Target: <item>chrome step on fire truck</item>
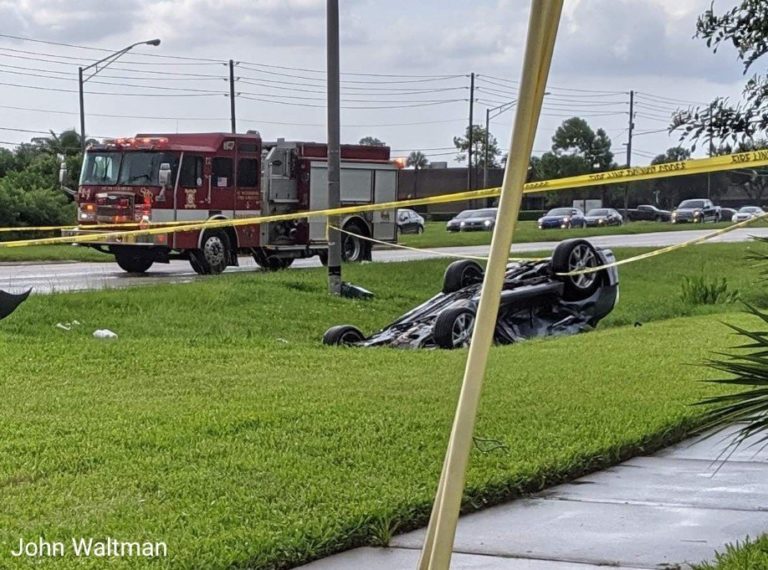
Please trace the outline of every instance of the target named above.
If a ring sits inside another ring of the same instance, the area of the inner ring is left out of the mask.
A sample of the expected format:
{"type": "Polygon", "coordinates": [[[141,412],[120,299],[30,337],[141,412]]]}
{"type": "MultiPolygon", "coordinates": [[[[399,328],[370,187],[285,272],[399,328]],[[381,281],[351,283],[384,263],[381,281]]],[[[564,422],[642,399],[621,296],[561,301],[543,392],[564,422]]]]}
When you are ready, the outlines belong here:
{"type": "MultiPolygon", "coordinates": [[[[264,142],[257,132],[242,134],[211,133],[191,134],[140,134],[133,138],[110,140],[87,148],[76,194],[79,227],[67,235],[114,232],[114,226],[133,229],[171,222],[199,222],[326,209],[329,205],[327,193],[327,146],[321,143],[284,141],[264,142]]],[[[121,268],[132,273],[145,273],[155,262],[167,263],[172,259],[188,259],[197,274],[221,273],[228,265],[238,265],[238,254],[251,254],[260,267],[272,270],[287,268],[295,259],[316,256],[327,263],[326,218],[305,218],[290,221],[135,237],[111,238],[83,244],[113,255],[121,268]]],[[[397,197],[397,166],[390,158],[389,147],[341,145],[341,206],[393,202],[397,197]]],[[[390,210],[371,213],[348,215],[340,220],[341,227],[352,233],[392,243],[396,238],[395,211],[390,210]]],[[[343,233],[342,256],[346,261],[370,260],[371,242],[343,233]]],[[[68,176],[64,166],[60,175],[63,186],[68,176]]]]}

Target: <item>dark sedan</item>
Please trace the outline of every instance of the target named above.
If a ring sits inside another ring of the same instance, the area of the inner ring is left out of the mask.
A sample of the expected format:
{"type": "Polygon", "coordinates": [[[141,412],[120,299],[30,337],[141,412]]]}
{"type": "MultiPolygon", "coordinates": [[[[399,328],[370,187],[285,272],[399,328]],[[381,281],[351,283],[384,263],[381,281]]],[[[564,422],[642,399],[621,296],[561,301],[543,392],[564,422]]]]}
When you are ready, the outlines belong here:
{"type": "Polygon", "coordinates": [[[574,228],[576,227],[583,228],[587,226],[587,222],[581,209],[564,207],[565,208],[556,208],[551,210],[544,216],[538,219],[538,229],[561,228],[574,228]]]}
{"type": "Polygon", "coordinates": [[[485,208],[485,209],[466,211],[462,212],[455,218],[449,222],[447,227],[448,231],[492,231],[495,225],[498,208],[485,208]],[[457,224],[452,223],[457,222],[457,224]]]}
{"type": "Polygon", "coordinates": [[[614,226],[621,226],[623,223],[623,218],[621,214],[614,209],[606,208],[602,208],[598,209],[593,209],[587,212],[585,219],[587,223],[587,226],[593,227],[614,226]]]}
{"type": "Polygon", "coordinates": [[[447,222],[446,226],[446,230],[450,232],[456,232],[460,231],[461,227],[461,223],[468,218],[472,217],[476,211],[474,210],[464,210],[458,214],[453,218],[447,222]]]}

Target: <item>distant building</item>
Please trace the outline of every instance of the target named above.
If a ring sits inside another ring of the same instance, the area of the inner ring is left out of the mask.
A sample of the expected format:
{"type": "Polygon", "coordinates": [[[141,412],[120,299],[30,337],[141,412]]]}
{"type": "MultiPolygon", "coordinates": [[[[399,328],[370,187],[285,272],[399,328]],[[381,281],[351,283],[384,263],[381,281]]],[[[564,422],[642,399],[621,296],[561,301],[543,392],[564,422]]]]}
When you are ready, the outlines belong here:
{"type": "MultiPolygon", "coordinates": [[[[453,193],[459,193],[467,190],[467,168],[448,168],[446,163],[431,163],[427,168],[419,170],[411,169],[399,170],[398,199],[414,199],[453,193]]],[[[448,218],[464,209],[473,208],[489,207],[497,205],[497,199],[461,201],[425,206],[416,208],[419,212],[428,214],[434,219],[448,218]]],[[[544,195],[526,195],[523,199],[522,210],[532,210],[543,209],[545,200],[544,195]]],[[[504,172],[504,168],[493,168],[488,170],[488,187],[499,187],[502,183],[504,172]]],[[[483,173],[479,170],[474,189],[480,189],[483,185],[483,173]]]]}

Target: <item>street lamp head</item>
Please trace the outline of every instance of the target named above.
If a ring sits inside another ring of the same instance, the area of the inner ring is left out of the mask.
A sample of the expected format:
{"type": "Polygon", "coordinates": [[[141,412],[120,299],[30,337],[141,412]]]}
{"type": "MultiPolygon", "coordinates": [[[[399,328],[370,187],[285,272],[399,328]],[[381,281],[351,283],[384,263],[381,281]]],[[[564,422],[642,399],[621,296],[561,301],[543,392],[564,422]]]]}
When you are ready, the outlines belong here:
{"type": "Polygon", "coordinates": [[[153,46],[159,46],[161,42],[161,40],[156,38],[156,39],[151,40],[144,42],[145,44],[153,46]]]}

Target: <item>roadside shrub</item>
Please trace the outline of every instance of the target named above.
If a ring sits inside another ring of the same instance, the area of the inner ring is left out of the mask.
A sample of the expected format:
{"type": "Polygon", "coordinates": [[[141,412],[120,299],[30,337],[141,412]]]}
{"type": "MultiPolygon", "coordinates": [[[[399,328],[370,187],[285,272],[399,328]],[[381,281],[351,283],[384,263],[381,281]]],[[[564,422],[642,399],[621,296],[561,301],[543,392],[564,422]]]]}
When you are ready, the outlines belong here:
{"type": "MultiPolygon", "coordinates": [[[[705,399],[698,404],[710,407],[704,417],[702,432],[712,430],[717,433],[739,422],[743,427],[736,432],[730,445],[735,448],[752,436],[759,434],[763,436],[759,443],[765,443],[765,433],[768,428],[768,332],[761,330],[748,330],[732,325],[727,325],[746,342],[735,348],[742,349],[739,353],[727,355],[725,359],[710,360],[706,363],[709,367],[727,374],[729,378],[713,380],[709,381],[734,387],[737,392],[705,399]]],[[[748,305],[748,310],[762,321],[762,325],[768,324],[768,314],[748,305]]]]}
{"type": "Polygon", "coordinates": [[[726,278],[714,279],[709,279],[702,275],[697,277],[683,277],[681,288],[681,299],[685,304],[694,305],[701,305],[725,303],[730,303],[739,300],[739,292],[736,290],[729,290],[726,278]]]}

